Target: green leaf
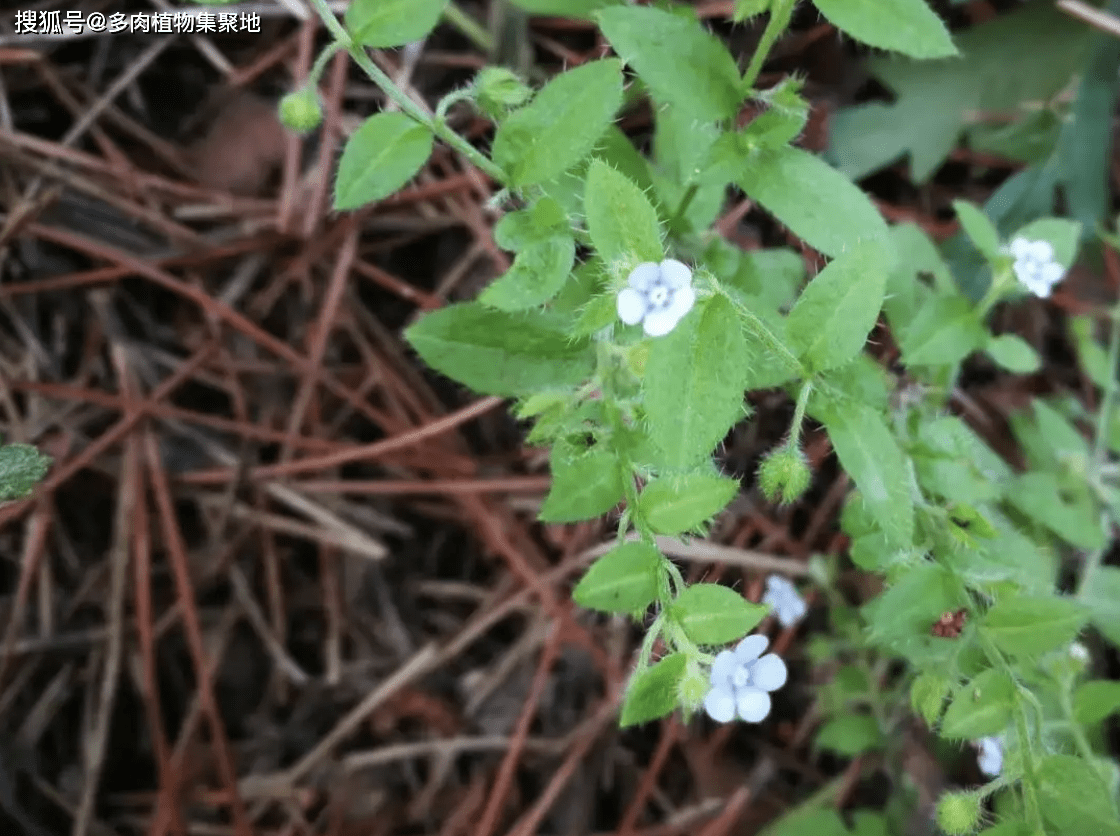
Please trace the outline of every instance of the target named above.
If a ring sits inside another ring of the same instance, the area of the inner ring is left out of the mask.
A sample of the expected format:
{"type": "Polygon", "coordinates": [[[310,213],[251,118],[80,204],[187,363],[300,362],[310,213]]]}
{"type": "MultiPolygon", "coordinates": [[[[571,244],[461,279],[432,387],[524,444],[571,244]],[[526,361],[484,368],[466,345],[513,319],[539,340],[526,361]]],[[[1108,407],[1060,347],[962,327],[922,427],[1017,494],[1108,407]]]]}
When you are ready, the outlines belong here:
{"type": "Polygon", "coordinates": [[[940,716],[944,702],[949,692],[951,683],[946,676],[925,672],[917,676],[911,686],[910,693],[910,704],[914,711],[925,720],[928,725],[932,727],[937,721],[940,716]]]}
{"type": "Polygon", "coordinates": [[[877,722],[874,718],[866,715],[848,714],[830,720],[821,729],[817,736],[817,745],[845,757],[853,757],[864,752],[881,749],[885,741],[877,722]]]}
{"type": "Polygon", "coordinates": [[[497,395],[521,395],[541,390],[584,383],[594,370],[594,353],[588,341],[572,339],[555,319],[539,312],[509,313],[493,310],[476,303],[460,303],[427,314],[404,332],[406,339],[429,366],[478,392],[497,395]]]}
{"type": "Polygon", "coordinates": [[[922,307],[901,337],[902,360],[908,366],[952,366],[986,344],[988,334],[969,301],[961,296],[935,296],[922,307]]]}
{"type": "Polygon", "coordinates": [[[1000,366],[1016,374],[1028,374],[1036,372],[1041,366],[1041,357],[1033,347],[1018,335],[1008,333],[991,338],[986,348],[987,352],[1000,366]]]}
{"type": "Polygon", "coordinates": [[[593,159],[588,168],[584,197],[587,229],[598,255],[608,263],[619,261],[661,262],[664,252],[656,210],[639,187],[624,175],[600,160],[593,159]]]}
{"type": "Polygon", "coordinates": [[[930,635],[930,628],[943,613],[953,611],[966,604],[959,580],[954,573],[935,563],[925,562],[906,567],[896,581],[881,594],[865,605],[863,609],[873,637],[887,646],[896,649],[909,649],[915,646],[915,638],[928,642],[947,642],[930,635]]]}
{"type": "Polygon", "coordinates": [[[698,22],[653,7],[635,6],[617,6],[601,11],[597,16],[601,30],[617,54],[635,70],[658,104],[667,104],[686,112],[699,122],[714,122],[731,119],[737,113],[742,99],[740,74],[732,56],[718,39],[704,31],[698,22]]]}
{"type": "Polygon", "coordinates": [[[836,257],[854,242],[887,239],[888,230],[883,218],[865,194],[846,177],[812,154],[797,148],[785,146],[777,148],[761,149],[751,156],[737,161],[735,181],[751,199],[755,200],[810,246],[828,256],[836,257]]]}
{"type": "Polygon", "coordinates": [[[1069,318],[1070,329],[1077,344],[1079,360],[1082,367],[1092,380],[1095,385],[1103,389],[1107,387],[1114,373],[1109,367],[1107,352],[1098,344],[1093,335],[1094,322],[1092,318],[1087,316],[1069,318]]]}
{"type": "Polygon", "coordinates": [[[647,722],[665,716],[677,706],[677,686],[684,673],[687,657],[682,653],[675,653],[663,658],[654,665],[639,673],[631,680],[625,696],[621,712],[620,726],[625,727],[647,722]]]}
{"type": "Polygon", "coordinates": [[[973,243],[989,260],[994,260],[1000,256],[1000,245],[999,234],[994,225],[980,209],[964,200],[954,200],[952,204],[962,228],[973,243]]]}
{"type": "Polygon", "coordinates": [[[886,259],[881,244],[872,241],[859,244],[836,258],[809,283],[790,312],[787,322],[787,338],[799,357],[814,371],[822,371],[845,364],[861,351],[881,309],[885,291],[887,271],[886,259]]]}
{"type": "Polygon", "coordinates": [[[1008,488],[1008,501],[1018,510],[1032,520],[1044,526],[1072,545],[1088,550],[1103,547],[1105,542],[1095,501],[1086,485],[1076,480],[1063,480],[1055,473],[1027,472],[1015,478],[1008,488]]]}
{"type": "Polygon", "coordinates": [[[708,583],[696,583],[683,590],[671,606],[672,614],[689,639],[698,645],[721,645],[740,639],[765,618],[770,607],[749,602],[739,593],[725,586],[708,583]]]}
{"type": "Polygon", "coordinates": [[[735,480],[704,473],[692,473],[677,477],[663,477],[648,484],[638,497],[637,510],[656,533],[670,535],[679,534],[699,526],[724,508],[739,490],[739,483],[735,480]]]}
{"type": "Polygon", "coordinates": [[[1097,569],[1088,588],[1085,592],[1085,602],[1092,610],[1092,625],[1115,646],[1120,647],[1120,568],[1109,566],[1102,566],[1097,569]]]}
{"type": "Polygon", "coordinates": [[[1117,836],[1120,832],[1120,822],[1108,787],[1098,772],[1084,758],[1059,754],[1046,756],[1039,765],[1036,775],[1040,807],[1043,815],[1055,832],[1066,834],[1092,834],[1096,836],[1117,836]]]}
{"type": "MultiPolygon", "coordinates": [[[[918,63],[905,56],[872,57],[864,66],[894,93],[894,104],[871,103],[841,110],[830,118],[830,155],[847,175],[859,179],[909,153],[911,178],[917,185],[926,182],[953,149],[965,125],[985,122],[987,113],[1036,109],[1036,102],[1050,100],[1083,71],[1091,29],[1058,11],[1052,3],[1030,3],[988,22],[970,27],[955,39],[962,56],[918,63]]],[[[878,10],[883,7],[875,0],[864,0],[878,10]]]]}
{"type": "Polygon", "coordinates": [[[651,344],[642,386],[650,436],[661,452],[663,465],[670,470],[684,470],[710,457],[713,449],[744,414],[744,393],[748,370],[744,362],[746,343],[739,321],[730,303],[724,297],[710,298],[698,315],[687,316],[671,333],[651,344]]]}
{"type": "Polygon", "coordinates": [[[596,11],[607,6],[617,5],[624,0],[509,0],[512,4],[534,15],[551,16],[592,20],[596,11]]]}
{"type": "Polygon", "coordinates": [[[810,833],[814,836],[849,836],[847,829],[837,812],[831,809],[815,809],[802,806],[795,808],[761,831],[760,836],[805,836],[810,833]]]}
{"type": "Polygon", "coordinates": [[[999,599],[982,619],[982,628],[999,649],[1013,656],[1035,656],[1066,645],[1076,637],[1088,619],[1089,613],[1086,606],[1072,599],[1055,596],[1020,596],[999,599]]]}
{"type": "Polygon", "coordinates": [[[574,589],[572,595],[576,603],[583,607],[610,613],[633,613],[643,611],[659,596],[659,577],[662,559],[656,548],[648,543],[630,542],[621,545],[601,556],[591,567],[574,589]]]}
{"type": "Polygon", "coordinates": [[[913,500],[910,493],[911,478],[898,443],[879,412],[860,403],[854,403],[830,411],[821,417],[840,463],[859,489],[867,509],[879,525],[893,548],[905,548],[911,544],[914,530],[913,500]]]}
{"type": "Polygon", "coordinates": [[[575,242],[571,235],[554,237],[527,247],[517,255],[510,269],[486,288],[479,298],[481,303],[506,311],[514,311],[534,307],[550,300],[561,288],[570,274],[575,258],[575,242]]]}
{"type": "Polygon", "coordinates": [[[610,125],[622,101],[622,81],[621,64],[616,58],[590,62],[558,75],[539,91],[530,104],[510,115],[497,129],[492,148],[493,160],[510,176],[510,185],[517,188],[550,180],[574,166],[587,156],[610,125]]]}
{"type": "Polygon", "coordinates": [[[540,511],[540,519],[545,522],[571,522],[596,518],[610,510],[622,499],[624,489],[621,471],[615,451],[600,444],[585,452],[578,452],[569,445],[558,443],[553,448],[550,459],[553,478],[551,489],[540,511]]]}
{"type": "Polygon", "coordinates": [[[346,28],[355,42],[363,46],[377,48],[393,47],[423,39],[437,24],[448,0],[353,0],[345,10],[344,20],[346,28]]]}
{"type": "Polygon", "coordinates": [[[1077,721],[1083,725],[1093,725],[1120,711],[1120,681],[1094,680],[1080,684],[1074,695],[1074,714],[1077,721]]]}
{"type": "Polygon", "coordinates": [[[415,175],[431,154],[434,139],[430,131],[403,113],[378,113],[367,119],[347,141],[340,160],[335,183],[334,209],[340,211],[354,209],[381,199],[396,192],[415,175]]]}
{"type": "Polygon", "coordinates": [[[739,23],[747,19],[763,13],[770,9],[771,0],[736,0],[733,16],[733,22],[739,23]]]}
{"type": "Polygon", "coordinates": [[[941,726],[942,735],[951,739],[976,739],[981,737],[997,735],[1005,731],[1013,716],[1016,696],[1014,683],[1004,671],[989,670],[981,673],[959,689],[945,713],[941,726]]]}
{"type": "Polygon", "coordinates": [[[23,498],[28,495],[39,481],[43,479],[52,461],[51,457],[42,454],[32,445],[17,443],[0,446],[0,501],[5,501],[23,498]]]}
{"type": "Polygon", "coordinates": [[[929,8],[924,0],[814,0],[814,4],[831,23],[854,38],[873,47],[900,52],[913,58],[928,59],[958,55],[944,23],[929,8]]]}

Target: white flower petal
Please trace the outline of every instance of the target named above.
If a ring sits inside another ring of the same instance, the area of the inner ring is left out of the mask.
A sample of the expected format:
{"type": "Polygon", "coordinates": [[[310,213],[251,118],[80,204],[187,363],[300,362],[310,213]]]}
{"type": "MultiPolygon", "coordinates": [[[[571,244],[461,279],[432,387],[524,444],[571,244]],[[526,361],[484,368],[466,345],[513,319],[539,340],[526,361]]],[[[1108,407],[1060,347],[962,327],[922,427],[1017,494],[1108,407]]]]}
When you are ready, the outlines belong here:
{"type": "Polygon", "coordinates": [[[671,287],[678,289],[690,286],[692,277],[692,271],[688,266],[677,260],[673,259],[666,259],[660,263],[661,274],[665,282],[671,287]]]}
{"type": "Polygon", "coordinates": [[[705,710],[712,719],[724,723],[729,722],[735,717],[736,709],[736,701],[734,695],[728,690],[714,688],[705,696],[704,703],[705,710]]]}
{"type": "Polygon", "coordinates": [[[775,691],[784,685],[788,677],[788,672],[785,664],[782,659],[775,654],[771,653],[763,656],[751,665],[751,680],[753,685],[766,691],[775,691]]]}
{"type": "Polygon", "coordinates": [[[1003,754],[1000,739],[993,737],[985,737],[977,742],[979,747],[978,764],[982,772],[991,777],[997,777],[1002,770],[1003,754]]]}
{"type": "Polygon", "coordinates": [[[769,714],[771,707],[771,697],[765,692],[755,688],[745,688],[738,691],[735,698],[737,713],[741,719],[748,722],[760,722],[769,714]]]}
{"type": "Polygon", "coordinates": [[[1026,238],[1018,237],[1011,241],[1008,249],[1013,256],[1017,259],[1025,258],[1030,249],[1030,243],[1026,238]]]}
{"type": "Polygon", "coordinates": [[[690,287],[684,287],[674,291],[669,305],[667,311],[675,316],[678,321],[692,309],[696,299],[695,291],[690,287]]]}
{"type": "Polygon", "coordinates": [[[730,686],[731,677],[740,664],[731,650],[725,650],[716,655],[710,674],[710,681],[714,689],[725,685],[730,686]]]}
{"type": "Polygon", "coordinates": [[[1060,264],[1056,262],[1049,262],[1038,270],[1038,277],[1040,282],[1043,282],[1052,287],[1061,281],[1066,272],[1065,268],[1060,264]]]}
{"type": "Polygon", "coordinates": [[[736,659],[739,664],[746,664],[755,660],[764,652],[770,642],[767,637],[761,634],[753,634],[744,638],[735,649],[734,654],[736,659]]]}
{"type": "Polygon", "coordinates": [[[626,324],[634,325],[641,321],[645,315],[648,307],[646,297],[639,291],[628,287],[619,292],[617,299],[617,310],[619,318],[626,324]]]}
{"type": "Polygon", "coordinates": [[[1052,245],[1048,241],[1042,240],[1030,242],[1024,250],[1027,257],[1042,263],[1053,261],[1054,253],[1052,245]]]}
{"type": "Polygon", "coordinates": [[[772,574],[767,577],[766,582],[768,593],[774,593],[778,595],[785,594],[792,594],[796,595],[796,589],[790,581],[780,575],[772,574]]]}
{"type": "Polygon", "coordinates": [[[680,318],[675,316],[667,309],[649,312],[644,318],[643,325],[646,335],[653,337],[659,337],[669,333],[676,325],[680,318]]]}
{"type": "Polygon", "coordinates": [[[636,267],[630,274],[628,278],[628,284],[633,288],[640,290],[648,290],[650,286],[658,280],[660,275],[660,269],[657,264],[650,262],[644,262],[636,267]]]}

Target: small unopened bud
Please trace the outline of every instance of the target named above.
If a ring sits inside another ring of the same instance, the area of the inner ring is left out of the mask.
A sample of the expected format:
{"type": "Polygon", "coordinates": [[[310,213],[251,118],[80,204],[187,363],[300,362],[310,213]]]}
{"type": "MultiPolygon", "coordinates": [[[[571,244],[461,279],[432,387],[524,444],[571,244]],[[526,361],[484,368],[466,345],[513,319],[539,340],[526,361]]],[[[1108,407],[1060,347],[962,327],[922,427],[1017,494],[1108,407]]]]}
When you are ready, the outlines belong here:
{"type": "Polygon", "coordinates": [[[506,111],[518,107],[528,101],[533,91],[513,72],[503,67],[487,66],[480,71],[474,81],[475,98],[482,111],[495,119],[504,115],[506,111]]]}
{"type": "Polygon", "coordinates": [[[684,674],[678,684],[678,693],[680,705],[691,712],[701,705],[710,688],[709,678],[694,660],[689,659],[684,674]]]}
{"type": "Polygon", "coordinates": [[[759,481],[762,492],[771,501],[779,500],[783,504],[789,504],[797,500],[809,486],[812,476],[810,469],[803,453],[800,449],[783,446],[776,449],[766,456],[759,470],[759,481]]]}
{"type": "Polygon", "coordinates": [[[281,99],[279,106],[279,114],[281,122],[293,131],[306,132],[315,129],[322,121],[322,109],[316,91],[308,87],[288,94],[281,99]]]}
{"type": "Polygon", "coordinates": [[[937,804],[936,815],[938,826],[949,836],[967,836],[975,831],[980,821],[981,813],[981,799],[977,794],[964,792],[956,793],[949,792],[943,795],[937,804]]]}

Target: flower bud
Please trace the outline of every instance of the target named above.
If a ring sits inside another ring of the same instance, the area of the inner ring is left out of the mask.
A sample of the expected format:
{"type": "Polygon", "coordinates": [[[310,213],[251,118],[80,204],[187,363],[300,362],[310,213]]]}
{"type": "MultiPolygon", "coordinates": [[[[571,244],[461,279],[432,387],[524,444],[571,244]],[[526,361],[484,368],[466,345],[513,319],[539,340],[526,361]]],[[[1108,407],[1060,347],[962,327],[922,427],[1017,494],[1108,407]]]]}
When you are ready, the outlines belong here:
{"type": "Polygon", "coordinates": [[[709,678],[696,662],[691,658],[687,661],[684,674],[678,684],[679,704],[691,713],[701,704],[710,689],[709,678]]]}
{"type": "Polygon", "coordinates": [[[513,72],[503,67],[487,66],[480,71],[474,81],[475,98],[481,110],[493,118],[499,118],[508,110],[518,107],[528,101],[533,91],[513,72]]]}
{"type": "Polygon", "coordinates": [[[945,793],[938,802],[936,812],[936,817],[939,827],[949,836],[965,836],[975,831],[979,823],[981,814],[980,803],[980,797],[974,793],[962,792],[958,793],[945,793]]]}
{"type": "Polygon", "coordinates": [[[318,127],[322,120],[322,111],[317,92],[308,86],[288,94],[281,99],[279,106],[279,116],[282,123],[291,130],[299,132],[306,132],[318,127]]]}
{"type": "Polygon", "coordinates": [[[797,500],[809,486],[812,475],[803,453],[799,448],[793,449],[784,446],[776,449],[766,456],[759,470],[758,476],[761,490],[768,500],[773,501],[780,499],[781,504],[789,504],[797,500]]]}

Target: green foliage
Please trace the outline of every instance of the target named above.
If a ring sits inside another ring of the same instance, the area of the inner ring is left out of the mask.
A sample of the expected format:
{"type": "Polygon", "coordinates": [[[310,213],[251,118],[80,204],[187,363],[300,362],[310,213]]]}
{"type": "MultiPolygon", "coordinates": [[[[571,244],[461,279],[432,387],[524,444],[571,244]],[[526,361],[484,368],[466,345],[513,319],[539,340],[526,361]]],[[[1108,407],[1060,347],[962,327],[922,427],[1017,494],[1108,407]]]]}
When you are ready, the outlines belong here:
{"type": "Polygon", "coordinates": [[[713,297],[698,314],[693,312],[668,335],[651,345],[642,383],[648,431],[651,439],[658,449],[658,463],[668,470],[684,471],[706,460],[713,449],[744,414],[743,394],[748,371],[743,361],[746,341],[732,306],[723,297],[713,297]]]}
{"type": "Polygon", "coordinates": [[[346,8],[344,19],[347,30],[356,43],[366,47],[380,48],[397,46],[421,39],[434,29],[448,0],[353,0],[346,8]]]}
{"type": "Polygon", "coordinates": [[[866,68],[889,88],[896,97],[893,104],[872,103],[856,106],[835,114],[831,123],[830,155],[845,174],[858,179],[908,154],[910,158],[910,174],[915,183],[924,183],[951,152],[961,134],[979,114],[1012,111],[1055,96],[1081,67],[1087,50],[1090,30],[1048,3],[1034,3],[963,32],[955,41],[962,56],[918,64],[906,57],[877,57],[869,60],[866,68]]]}
{"type": "Polygon", "coordinates": [[[716,122],[733,118],[743,97],[740,75],[732,56],[718,39],[707,33],[695,22],[653,7],[620,5],[604,9],[597,14],[597,19],[604,34],[617,54],[634,69],[657,103],[679,109],[698,122],[716,122]],[[665,60],[668,55],[674,56],[673,60],[665,60]]]}
{"type": "Polygon", "coordinates": [[[761,148],[746,157],[735,155],[733,180],[752,199],[756,201],[808,244],[828,256],[838,256],[848,247],[863,242],[884,239],[888,236],[885,222],[865,194],[846,177],[815,156],[798,148],[780,146],[775,148],[761,148]]]}
{"type": "Polygon", "coordinates": [[[555,318],[540,312],[510,313],[492,310],[475,303],[461,303],[430,313],[406,331],[407,340],[428,365],[482,393],[500,395],[516,395],[581,383],[590,375],[594,366],[594,354],[588,341],[568,338],[555,318]]]}
{"type": "Polygon", "coordinates": [[[632,542],[625,543],[606,553],[595,562],[573,591],[573,599],[583,607],[614,613],[631,613],[642,612],[658,598],[661,567],[661,557],[657,549],[646,543],[632,542]]]}
{"type": "Polygon", "coordinates": [[[395,192],[411,179],[431,155],[433,140],[432,132],[402,113],[379,113],[366,120],[347,142],[340,160],[335,186],[334,209],[339,210],[350,210],[382,199],[395,192]]]}
{"type": "Polygon", "coordinates": [[[899,52],[914,58],[939,58],[956,55],[957,51],[943,23],[929,8],[924,0],[814,0],[814,4],[832,24],[858,40],[875,47],[899,52]]]}
{"type": "Polygon", "coordinates": [[[727,587],[715,584],[697,583],[683,590],[673,603],[669,611],[691,641],[699,645],[722,645],[740,638],[756,626],[767,615],[768,607],[750,603],[744,599],[742,595],[727,587]]]}
{"type": "MultiPolygon", "coordinates": [[[[438,137],[497,183],[495,243],[514,255],[512,266],[471,302],[457,302],[421,317],[404,335],[426,365],[477,392],[517,398],[516,416],[530,424],[526,442],[549,446],[552,483],[538,515],[547,524],[616,517],[618,536],[572,590],[578,605],[639,620],[646,632],[620,708],[623,726],[701,707],[724,720],[728,694],[706,700],[714,657],[760,624],[772,606],[751,603],[732,585],[689,583],[657,546],[657,536],[701,535],[739,493],[739,480],[722,475],[712,455],[748,410],[746,394],[781,387],[795,400],[788,434],[760,463],[757,486],[768,499],[790,503],[802,496],[813,478],[801,446],[804,435],[826,433],[850,490],[839,518],[857,574],[877,574],[883,590],[854,602],[847,596],[874,583],[840,584],[838,562],[816,555],[808,566],[830,624],[810,637],[808,659],[835,674],[820,690],[817,746],[847,758],[878,750],[886,766],[901,762],[913,714],[954,747],[989,736],[1003,745],[1003,775],[984,787],[950,792],[936,807],[944,833],[976,833],[981,802],[991,796],[999,823],[982,832],[992,836],[1116,833],[1116,767],[1099,755],[1102,721],[1120,711],[1120,688],[1092,676],[1093,660],[1076,640],[1084,633],[1120,646],[1120,568],[1101,564],[1120,515],[1120,424],[1116,409],[1120,310],[1107,312],[1109,349],[1089,316],[1071,319],[1071,345],[1100,398],[1040,398],[1008,419],[1018,458],[1014,470],[971,425],[976,410],[958,408],[962,363],[979,351],[1008,373],[1032,374],[1043,358],[1020,334],[993,333],[991,311],[1032,291],[1015,273],[1012,240],[1046,241],[1067,270],[1101,218],[1101,144],[1116,88],[1117,48],[1098,39],[1070,115],[1058,94],[1083,66],[1087,29],[1039,2],[950,36],[924,0],[817,0],[821,15],[859,41],[904,57],[873,56],[868,67],[897,97],[843,111],[833,122],[832,152],[841,170],[795,145],[810,112],[797,77],[755,90],[765,53],[789,23],[793,0],[737,0],[735,20],[769,13],[746,72],[686,5],[516,0],[525,11],[594,19],[616,54],[558,74],[535,93],[511,71],[491,66],[442,101],[434,118],[414,108],[371,116],[346,144],[335,183],[335,208],[352,209],[392,194],[420,170],[438,137]],[[908,153],[915,182],[926,180],[964,132],[974,143],[1029,162],[982,206],[953,202],[962,233],[941,246],[914,223],[888,224],[853,180],[908,153]],[[745,251],[711,227],[725,209],[728,185],[737,187],[801,241],[802,247],[745,251]],[[490,158],[450,128],[446,109],[467,98],[496,123],[490,158]],[[630,277],[636,265],[672,259],[689,265],[691,293],[630,277]],[[619,319],[619,292],[629,321],[667,305],[680,318],[669,333],[651,336],[619,319]],[[630,138],[614,119],[647,96],[653,128],[630,138]],[[1025,116],[1001,127],[977,124],[978,113],[1025,116]],[[810,248],[825,256],[826,266],[805,280],[810,248]],[[1059,187],[1072,218],[1052,217],[1059,187]],[[1092,140],[1082,154],[1070,138],[1083,128],[1092,140]],[[745,97],[758,115],[738,127],[745,97]],[[1075,592],[1056,586],[1079,567],[1075,592]],[[865,352],[872,331],[885,347],[865,352]],[[624,94],[624,64],[636,77],[624,94]]],[[[821,795],[765,830],[773,836],[888,836],[908,817],[901,794],[880,812],[854,811],[847,828],[821,795]]],[[[385,45],[435,25],[444,3],[419,3],[409,15],[395,2],[351,4],[345,23],[359,44],[385,45]]],[[[6,498],[21,496],[44,474],[45,462],[9,447],[0,456],[24,456],[6,498]]],[[[750,669],[775,685],[786,677],[769,657],[750,669]]],[[[400,103],[400,91],[371,70],[374,80],[400,103]]],[[[302,103],[290,98],[284,108],[294,124],[302,103]]],[[[743,650],[761,653],[761,637],[751,637],[743,650]]]]}
{"type": "Polygon", "coordinates": [[[510,186],[518,188],[546,182],[571,168],[585,158],[610,124],[622,101],[622,79],[620,62],[614,58],[587,63],[557,76],[538,92],[529,104],[513,113],[500,124],[493,143],[493,160],[508,174],[510,186]]]}
{"type": "Polygon", "coordinates": [[[48,469],[52,462],[51,458],[39,452],[34,446],[26,444],[0,444],[0,502],[23,498],[29,495],[36,484],[44,478],[48,469]]]}

